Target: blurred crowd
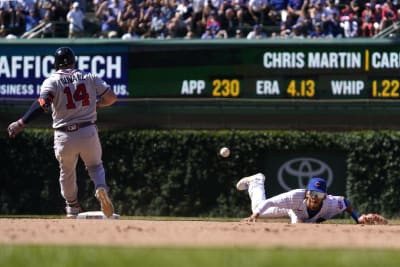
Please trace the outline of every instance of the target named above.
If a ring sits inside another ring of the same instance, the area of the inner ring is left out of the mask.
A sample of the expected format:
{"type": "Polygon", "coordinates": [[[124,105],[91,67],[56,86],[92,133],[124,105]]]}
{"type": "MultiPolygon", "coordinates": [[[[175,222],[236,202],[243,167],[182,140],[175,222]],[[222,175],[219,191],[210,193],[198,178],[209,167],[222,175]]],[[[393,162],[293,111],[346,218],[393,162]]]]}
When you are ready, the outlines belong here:
{"type": "Polygon", "coordinates": [[[190,39],[243,38],[252,39],[275,38],[339,38],[372,37],[391,25],[398,20],[400,13],[400,0],[371,0],[367,1],[347,0],[0,0],[0,38],[45,38],[58,37],[79,38],[83,37],[132,39],[139,38],[185,38],[190,39]]]}

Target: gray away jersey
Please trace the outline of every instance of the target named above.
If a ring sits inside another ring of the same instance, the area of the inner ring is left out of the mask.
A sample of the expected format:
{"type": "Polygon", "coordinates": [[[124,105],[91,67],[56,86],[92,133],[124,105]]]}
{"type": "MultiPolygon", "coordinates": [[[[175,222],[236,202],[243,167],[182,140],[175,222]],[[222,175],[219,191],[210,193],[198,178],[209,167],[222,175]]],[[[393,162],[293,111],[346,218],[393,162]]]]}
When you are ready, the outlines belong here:
{"type": "Polygon", "coordinates": [[[96,104],[97,96],[105,93],[110,86],[107,83],[97,76],[90,73],[86,73],[77,69],[61,69],[51,74],[51,76],[44,81],[41,87],[40,97],[46,99],[48,95],[53,97],[52,108],[53,128],[57,128],[76,123],[86,122],[88,121],[95,122],[97,119],[96,104]]]}

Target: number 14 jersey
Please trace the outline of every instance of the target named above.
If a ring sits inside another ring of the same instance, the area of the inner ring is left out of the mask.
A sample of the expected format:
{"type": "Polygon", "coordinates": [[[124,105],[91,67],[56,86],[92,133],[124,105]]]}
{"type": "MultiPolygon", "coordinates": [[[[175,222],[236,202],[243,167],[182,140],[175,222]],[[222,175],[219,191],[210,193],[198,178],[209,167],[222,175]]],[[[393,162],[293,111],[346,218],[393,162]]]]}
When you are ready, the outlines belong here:
{"type": "Polygon", "coordinates": [[[109,85],[104,80],[93,74],[84,72],[77,69],[60,69],[53,73],[42,84],[40,92],[40,98],[47,102],[51,102],[53,123],[53,128],[57,128],[77,123],[86,122],[90,121],[94,123],[97,119],[96,104],[97,97],[103,95],[107,90],[111,90],[109,85]]]}

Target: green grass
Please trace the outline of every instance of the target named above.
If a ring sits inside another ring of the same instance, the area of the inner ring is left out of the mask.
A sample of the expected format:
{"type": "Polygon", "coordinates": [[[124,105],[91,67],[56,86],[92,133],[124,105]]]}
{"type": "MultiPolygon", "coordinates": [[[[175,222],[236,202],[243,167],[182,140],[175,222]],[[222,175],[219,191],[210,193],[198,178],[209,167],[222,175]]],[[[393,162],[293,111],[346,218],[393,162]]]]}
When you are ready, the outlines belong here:
{"type": "Polygon", "coordinates": [[[227,266],[231,267],[274,266],[285,267],[306,266],[343,267],[347,266],[352,267],[357,266],[370,267],[374,266],[396,267],[400,266],[400,253],[396,250],[373,250],[359,249],[355,250],[343,249],[320,249],[316,248],[304,249],[279,249],[219,248],[144,248],[110,247],[54,246],[35,246],[1,245],[0,250],[0,266],[25,267],[45,267],[49,266],[66,267],[93,266],[97,267],[106,266],[120,267],[137,266],[152,266],[156,267],[167,266],[181,266],[190,267],[194,266],[209,267],[220,267],[227,266]]]}

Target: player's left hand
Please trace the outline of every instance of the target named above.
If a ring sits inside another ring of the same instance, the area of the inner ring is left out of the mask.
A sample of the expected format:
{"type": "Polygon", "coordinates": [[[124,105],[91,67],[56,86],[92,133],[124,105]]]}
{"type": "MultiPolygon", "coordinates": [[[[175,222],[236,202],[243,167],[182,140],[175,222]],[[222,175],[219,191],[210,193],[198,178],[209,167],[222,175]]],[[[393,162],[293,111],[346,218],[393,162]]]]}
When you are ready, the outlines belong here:
{"type": "Polygon", "coordinates": [[[361,224],[372,225],[383,225],[388,224],[388,223],[387,219],[382,216],[378,214],[372,213],[367,213],[369,214],[364,214],[362,215],[358,218],[358,222],[361,224]]]}
{"type": "Polygon", "coordinates": [[[9,137],[13,138],[18,134],[23,131],[24,127],[24,125],[21,119],[20,120],[10,123],[7,129],[8,131],[9,137]]]}

